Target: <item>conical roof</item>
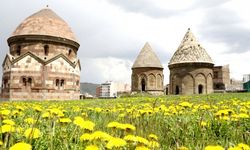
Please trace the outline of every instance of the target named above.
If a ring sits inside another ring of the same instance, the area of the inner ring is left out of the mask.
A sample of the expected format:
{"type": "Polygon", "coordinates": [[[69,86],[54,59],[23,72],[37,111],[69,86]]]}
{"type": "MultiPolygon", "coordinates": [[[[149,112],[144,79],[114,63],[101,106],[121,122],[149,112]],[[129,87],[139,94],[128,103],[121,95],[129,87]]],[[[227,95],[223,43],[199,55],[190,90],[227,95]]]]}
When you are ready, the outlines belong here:
{"type": "Polygon", "coordinates": [[[169,65],[181,63],[196,63],[194,62],[201,63],[209,63],[213,64],[213,62],[211,58],[206,51],[199,43],[189,28],[177,50],[172,57],[169,63],[169,65]]]}
{"type": "Polygon", "coordinates": [[[77,41],[74,34],[71,29],[66,22],[50,9],[46,8],[35,13],[24,20],[16,29],[13,33],[12,36],[25,35],[47,35],[57,37],[65,38],[77,42],[77,41]]]}
{"type": "Polygon", "coordinates": [[[132,67],[133,68],[150,67],[159,68],[163,68],[159,59],[151,47],[148,42],[147,42],[141,50],[134,63],[132,67]]]}

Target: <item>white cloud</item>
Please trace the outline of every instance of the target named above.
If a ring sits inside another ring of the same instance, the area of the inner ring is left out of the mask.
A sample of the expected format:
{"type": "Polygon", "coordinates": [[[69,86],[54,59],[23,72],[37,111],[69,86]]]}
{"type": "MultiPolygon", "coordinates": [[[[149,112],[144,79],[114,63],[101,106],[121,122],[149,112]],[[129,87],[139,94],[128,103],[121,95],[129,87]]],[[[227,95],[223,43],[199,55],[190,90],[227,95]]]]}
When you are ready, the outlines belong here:
{"type": "Polygon", "coordinates": [[[131,70],[130,66],[132,66],[132,62],[130,60],[122,59],[111,57],[107,57],[105,58],[100,58],[84,59],[82,60],[82,64],[84,64],[83,69],[81,73],[81,77],[82,81],[88,82],[91,81],[95,83],[101,83],[107,81],[112,81],[121,82],[130,83],[130,79],[132,71],[131,70]]]}

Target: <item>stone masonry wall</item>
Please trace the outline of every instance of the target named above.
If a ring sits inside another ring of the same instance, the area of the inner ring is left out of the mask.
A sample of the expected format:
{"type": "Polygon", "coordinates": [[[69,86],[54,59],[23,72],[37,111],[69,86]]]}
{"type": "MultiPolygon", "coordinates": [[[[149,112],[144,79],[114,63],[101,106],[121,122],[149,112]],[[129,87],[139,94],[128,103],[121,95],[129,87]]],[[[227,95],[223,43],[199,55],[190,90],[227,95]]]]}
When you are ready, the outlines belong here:
{"type": "Polygon", "coordinates": [[[158,95],[163,94],[163,82],[164,80],[163,69],[157,68],[136,68],[132,69],[132,74],[131,78],[132,84],[132,92],[141,92],[142,90],[141,83],[143,78],[145,81],[146,86],[145,88],[145,92],[147,92],[151,93],[155,95],[158,95]]]}
{"type": "Polygon", "coordinates": [[[192,65],[186,65],[174,67],[170,67],[170,83],[169,90],[170,94],[181,94],[186,95],[195,94],[199,94],[199,85],[200,87],[200,94],[208,94],[213,92],[213,83],[212,78],[213,74],[212,67],[210,66],[200,64],[199,66],[190,64],[192,65]]]}
{"type": "Polygon", "coordinates": [[[62,100],[66,100],[79,99],[80,93],[80,65],[77,58],[77,50],[73,47],[62,44],[54,43],[36,42],[19,41],[19,43],[13,43],[10,47],[10,55],[6,59],[3,65],[2,94],[2,99],[8,100],[43,100],[47,99],[62,100]],[[46,55],[45,53],[44,45],[48,45],[48,52],[46,55]],[[63,54],[64,57],[61,56],[57,57],[59,54],[63,54]],[[18,54],[18,48],[20,48],[20,54],[18,54]]]}

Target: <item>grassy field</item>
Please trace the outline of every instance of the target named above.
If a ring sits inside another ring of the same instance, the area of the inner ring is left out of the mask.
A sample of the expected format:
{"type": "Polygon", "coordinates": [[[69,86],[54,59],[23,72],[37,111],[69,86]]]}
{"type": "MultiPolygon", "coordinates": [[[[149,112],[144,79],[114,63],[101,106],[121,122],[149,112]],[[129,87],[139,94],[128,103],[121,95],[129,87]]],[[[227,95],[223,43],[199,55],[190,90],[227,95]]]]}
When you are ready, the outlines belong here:
{"type": "Polygon", "coordinates": [[[191,150],[218,150],[222,149],[237,150],[249,150],[250,138],[250,93],[242,94],[221,94],[205,95],[183,96],[147,97],[142,96],[114,99],[110,100],[98,99],[75,101],[58,101],[0,102],[0,149],[20,150],[22,148],[38,150],[79,150],[90,149],[88,150],[103,149],[128,150],[132,149],[143,150],[152,149],[191,150]]]}

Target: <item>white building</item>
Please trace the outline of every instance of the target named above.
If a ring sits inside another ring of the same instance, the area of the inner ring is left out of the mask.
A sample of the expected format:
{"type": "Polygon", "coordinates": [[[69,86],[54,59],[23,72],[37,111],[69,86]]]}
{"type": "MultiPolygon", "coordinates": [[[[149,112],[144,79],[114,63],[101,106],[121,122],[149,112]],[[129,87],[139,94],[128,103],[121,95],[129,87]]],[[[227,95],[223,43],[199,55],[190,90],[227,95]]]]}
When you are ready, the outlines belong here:
{"type": "Polygon", "coordinates": [[[113,81],[108,81],[104,83],[102,83],[98,88],[97,86],[96,92],[96,96],[100,98],[115,98],[117,97],[117,93],[120,92],[130,92],[131,88],[131,86],[127,84],[112,82],[113,81]]]}
{"type": "Polygon", "coordinates": [[[239,91],[243,90],[243,84],[242,80],[240,80],[230,79],[230,84],[228,86],[227,91],[239,91]]]}
{"type": "Polygon", "coordinates": [[[246,74],[244,75],[243,76],[243,81],[244,83],[249,81],[250,79],[250,74],[246,74]]]}

